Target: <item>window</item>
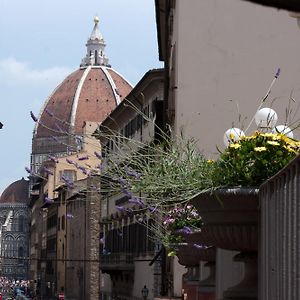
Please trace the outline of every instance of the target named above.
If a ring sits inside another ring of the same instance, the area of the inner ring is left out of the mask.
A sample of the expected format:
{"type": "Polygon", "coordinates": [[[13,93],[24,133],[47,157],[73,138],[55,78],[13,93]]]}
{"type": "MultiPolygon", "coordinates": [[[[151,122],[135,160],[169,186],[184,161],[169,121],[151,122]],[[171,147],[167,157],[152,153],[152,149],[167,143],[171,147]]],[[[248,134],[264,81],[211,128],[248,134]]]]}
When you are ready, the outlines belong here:
{"type": "Polygon", "coordinates": [[[22,215],[20,215],[18,219],[18,230],[22,232],[24,231],[24,216],[22,215]]]}
{"type": "Polygon", "coordinates": [[[76,181],[76,174],[75,170],[62,170],[64,171],[60,171],[59,175],[61,182],[63,177],[64,177],[64,178],[69,180],[73,182],[76,181]]]}
{"type": "Polygon", "coordinates": [[[62,230],[65,230],[65,216],[62,216],[61,221],[61,226],[62,230]]]}

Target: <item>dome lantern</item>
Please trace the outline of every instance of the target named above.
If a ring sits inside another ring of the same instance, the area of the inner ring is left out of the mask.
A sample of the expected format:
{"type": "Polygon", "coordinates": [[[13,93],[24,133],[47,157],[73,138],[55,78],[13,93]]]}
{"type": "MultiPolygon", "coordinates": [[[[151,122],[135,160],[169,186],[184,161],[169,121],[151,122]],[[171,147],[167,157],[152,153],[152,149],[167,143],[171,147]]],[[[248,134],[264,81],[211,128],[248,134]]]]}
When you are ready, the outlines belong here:
{"type": "Polygon", "coordinates": [[[86,55],[82,60],[80,67],[95,66],[108,66],[108,59],[105,54],[104,52],[106,45],[101,33],[100,32],[98,24],[99,24],[99,20],[98,16],[94,16],[94,27],[86,45],[87,49],[87,53],[86,55]]]}

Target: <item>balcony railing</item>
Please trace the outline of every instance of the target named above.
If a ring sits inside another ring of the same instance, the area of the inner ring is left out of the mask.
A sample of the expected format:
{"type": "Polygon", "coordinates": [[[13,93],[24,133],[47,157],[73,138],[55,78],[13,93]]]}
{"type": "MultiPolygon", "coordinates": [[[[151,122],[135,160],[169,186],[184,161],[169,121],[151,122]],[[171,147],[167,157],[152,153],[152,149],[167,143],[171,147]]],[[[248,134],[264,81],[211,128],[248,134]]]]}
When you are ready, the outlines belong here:
{"type": "Polygon", "coordinates": [[[272,300],[289,300],[300,299],[300,202],[300,156],[298,156],[285,168],[275,176],[262,185],[260,191],[261,213],[261,286],[261,299],[272,300]]]}
{"type": "Polygon", "coordinates": [[[101,255],[100,258],[100,269],[105,272],[106,271],[113,271],[122,270],[127,271],[134,270],[133,258],[133,254],[121,253],[113,253],[111,254],[101,255]]]}

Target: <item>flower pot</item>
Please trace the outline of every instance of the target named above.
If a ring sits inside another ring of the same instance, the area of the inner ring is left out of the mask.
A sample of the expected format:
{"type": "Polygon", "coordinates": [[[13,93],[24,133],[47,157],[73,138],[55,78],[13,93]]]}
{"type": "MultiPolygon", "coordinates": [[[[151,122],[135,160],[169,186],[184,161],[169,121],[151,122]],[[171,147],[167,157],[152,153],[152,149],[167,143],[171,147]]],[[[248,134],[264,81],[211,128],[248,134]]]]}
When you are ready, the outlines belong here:
{"type": "Polygon", "coordinates": [[[257,299],[257,260],[258,238],[259,205],[258,192],[258,188],[230,188],[226,189],[220,189],[213,192],[208,192],[198,195],[190,201],[196,208],[203,220],[204,224],[201,231],[201,239],[205,240],[219,248],[241,251],[241,253],[235,256],[234,260],[244,262],[245,266],[244,279],[237,285],[230,288],[224,292],[224,299],[252,299],[257,299]]]}
{"type": "Polygon", "coordinates": [[[258,188],[233,188],[231,189],[220,189],[213,192],[207,192],[199,195],[192,199],[191,202],[196,208],[203,220],[204,224],[201,231],[201,238],[206,241],[206,244],[211,244],[217,247],[229,250],[246,251],[256,251],[258,244],[258,221],[259,217],[258,196],[258,188]]]}
{"type": "Polygon", "coordinates": [[[187,267],[191,267],[198,266],[201,260],[202,261],[215,261],[216,249],[215,247],[201,248],[201,249],[194,246],[186,243],[182,243],[177,246],[176,256],[178,257],[178,260],[180,264],[185,266],[187,267]]]}

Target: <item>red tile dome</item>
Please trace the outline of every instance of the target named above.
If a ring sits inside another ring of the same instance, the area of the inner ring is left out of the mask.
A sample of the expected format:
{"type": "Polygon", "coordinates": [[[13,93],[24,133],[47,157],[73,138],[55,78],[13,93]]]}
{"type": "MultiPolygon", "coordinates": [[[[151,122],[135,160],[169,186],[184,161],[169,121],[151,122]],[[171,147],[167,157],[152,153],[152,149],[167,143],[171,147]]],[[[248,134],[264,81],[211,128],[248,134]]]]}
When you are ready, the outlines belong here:
{"type": "Polygon", "coordinates": [[[7,203],[22,203],[27,204],[28,202],[28,197],[29,181],[22,178],[23,179],[14,182],[7,187],[2,194],[0,200],[0,204],[7,203]]]}
{"type": "Polygon", "coordinates": [[[69,75],[54,91],[46,101],[40,113],[39,120],[35,128],[34,134],[34,138],[41,138],[61,135],[65,132],[72,133],[80,135],[85,121],[97,122],[101,123],[110,113],[124,98],[127,94],[131,91],[132,87],[123,77],[110,67],[101,65],[103,66],[87,66],[79,69],[69,75]]]}

